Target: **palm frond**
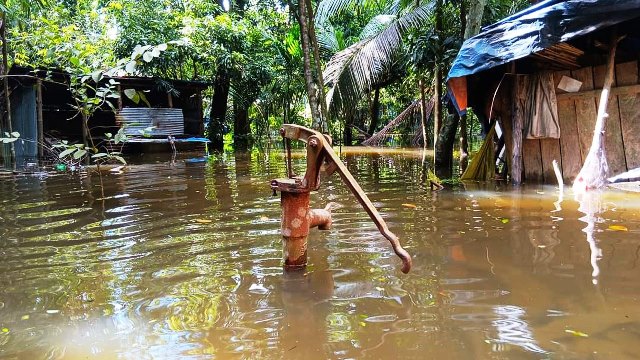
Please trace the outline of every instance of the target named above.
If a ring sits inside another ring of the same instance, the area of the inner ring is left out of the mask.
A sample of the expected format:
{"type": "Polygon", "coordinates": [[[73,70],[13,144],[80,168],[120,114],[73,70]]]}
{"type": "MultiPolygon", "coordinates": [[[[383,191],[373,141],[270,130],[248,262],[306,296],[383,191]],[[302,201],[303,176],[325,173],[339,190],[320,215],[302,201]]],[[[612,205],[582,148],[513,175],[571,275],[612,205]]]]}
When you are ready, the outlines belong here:
{"type": "Polygon", "coordinates": [[[322,0],[318,6],[317,12],[315,16],[315,20],[316,24],[323,24],[328,21],[330,17],[339,13],[350,6],[359,3],[359,0],[322,0]]]}
{"type": "Polygon", "coordinates": [[[378,15],[373,17],[362,30],[359,36],[361,40],[364,39],[373,37],[378,34],[393,22],[397,17],[394,15],[378,15]]]}
{"type": "Polygon", "coordinates": [[[330,22],[325,22],[317,27],[317,40],[320,50],[324,53],[330,54],[334,54],[340,50],[340,46],[335,29],[330,22]]]}
{"type": "Polygon", "coordinates": [[[333,55],[323,72],[324,83],[330,87],[334,87],[339,79],[349,67],[354,57],[371,39],[365,39],[365,40],[358,42],[339,52],[333,55]]]}
{"type": "Polygon", "coordinates": [[[341,109],[351,107],[369,91],[375,83],[380,81],[385,73],[391,66],[402,44],[402,34],[425,23],[430,15],[434,4],[430,3],[419,7],[412,11],[389,22],[377,35],[366,38],[333,56],[330,60],[323,74],[326,84],[331,87],[337,87],[331,93],[332,97],[327,99],[330,111],[335,114],[341,109]]]}

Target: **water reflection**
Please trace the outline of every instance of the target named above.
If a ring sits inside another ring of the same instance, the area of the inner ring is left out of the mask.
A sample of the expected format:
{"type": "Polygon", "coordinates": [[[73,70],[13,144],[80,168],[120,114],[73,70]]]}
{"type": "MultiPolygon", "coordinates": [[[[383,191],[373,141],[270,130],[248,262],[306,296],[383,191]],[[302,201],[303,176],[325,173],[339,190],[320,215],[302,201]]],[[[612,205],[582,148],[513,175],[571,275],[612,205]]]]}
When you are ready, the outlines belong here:
{"type": "Polygon", "coordinates": [[[522,308],[517,306],[498,306],[493,309],[498,319],[492,321],[492,325],[497,329],[497,338],[489,340],[496,345],[492,347],[493,351],[500,352],[505,350],[504,344],[514,345],[535,353],[546,354],[547,352],[538,345],[528,323],[524,318],[527,312],[522,308]]]}
{"type": "Polygon", "coordinates": [[[600,189],[576,194],[576,199],[579,203],[579,208],[577,209],[585,215],[579,219],[587,224],[583,231],[586,235],[586,240],[589,245],[590,255],[590,262],[592,269],[592,281],[594,285],[598,284],[598,278],[600,274],[600,268],[598,264],[599,261],[602,257],[602,251],[598,246],[594,235],[596,231],[596,223],[601,223],[604,221],[600,214],[605,211],[602,202],[602,192],[600,189]]]}

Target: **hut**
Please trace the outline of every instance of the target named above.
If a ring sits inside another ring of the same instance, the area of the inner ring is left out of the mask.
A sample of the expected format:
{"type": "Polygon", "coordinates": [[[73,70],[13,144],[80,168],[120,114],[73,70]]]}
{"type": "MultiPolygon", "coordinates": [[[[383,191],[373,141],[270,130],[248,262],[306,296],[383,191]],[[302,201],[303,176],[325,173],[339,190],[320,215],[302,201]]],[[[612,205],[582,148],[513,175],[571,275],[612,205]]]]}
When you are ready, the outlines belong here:
{"type": "Polygon", "coordinates": [[[462,115],[470,107],[478,115],[488,133],[490,123],[497,123],[505,145],[503,158],[507,165],[508,175],[513,182],[539,182],[554,183],[556,179],[552,162],[557,161],[564,181],[572,182],[579,172],[591,145],[600,93],[606,78],[605,69],[613,38],[617,43],[613,83],[607,110],[608,116],[605,133],[609,176],[640,167],[640,87],[638,65],[640,54],[640,0],[547,0],[532,6],[485,28],[476,36],[465,41],[452,65],[447,81],[449,95],[462,115]]]}
{"type": "MultiPolygon", "coordinates": [[[[101,107],[89,121],[91,134],[94,139],[103,139],[105,133],[116,133],[122,126],[129,137],[126,148],[129,151],[150,151],[152,146],[163,151],[171,151],[173,146],[208,141],[203,138],[204,132],[202,97],[202,91],[208,87],[207,83],[193,81],[169,80],[147,77],[115,77],[103,79],[116,81],[119,98],[111,99],[115,110],[108,106],[101,107]],[[130,89],[143,93],[146,101],[135,102],[125,95],[125,91],[130,89]]],[[[74,100],[68,88],[69,74],[61,71],[43,71],[17,66],[13,66],[10,72],[12,113],[12,129],[20,133],[20,140],[15,143],[16,163],[37,162],[47,156],[48,145],[60,140],[66,140],[70,143],[82,143],[82,122],[77,110],[73,108],[74,100]]]]}

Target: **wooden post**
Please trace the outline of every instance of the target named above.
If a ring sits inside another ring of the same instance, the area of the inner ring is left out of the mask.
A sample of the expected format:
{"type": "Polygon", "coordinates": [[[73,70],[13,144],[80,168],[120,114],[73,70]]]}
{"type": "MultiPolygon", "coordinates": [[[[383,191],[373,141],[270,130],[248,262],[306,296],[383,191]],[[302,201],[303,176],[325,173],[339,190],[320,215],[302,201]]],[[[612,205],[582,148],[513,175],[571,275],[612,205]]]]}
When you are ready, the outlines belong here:
{"type": "Polygon", "coordinates": [[[38,78],[36,86],[36,92],[37,122],[37,135],[38,155],[39,159],[42,159],[44,155],[44,140],[43,117],[43,108],[42,85],[42,80],[38,78]]]}
{"type": "Polygon", "coordinates": [[[511,174],[512,184],[519,185],[522,181],[523,165],[522,156],[523,116],[524,110],[520,101],[520,89],[522,85],[517,76],[515,70],[515,62],[511,62],[511,72],[513,77],[511,94],[512,98],[512,151],[511,174]]]}
{"type": "Polygon", "coordinates": [[[573,189],[575,193],[585,193],[587,190],[600,188],[606,185],[607,181],[608,165],[606,157],[605,144],[605,127],[608,114],[606,113],[612,84],[614,79],[615,56],[618,40],[615,29],[612,33],[609,55],[607,62],[606,73],[600,98],[592,142],[584,164],[577,177],[573,185],[573,189]]]}
{"type": "Polygon", "coordinates": [[[199,132],[198,135],[203,136],[205,130],[204,126],[203,105],[202,92],[198,89],[196,96],[197,101],[196,105],[198,110],[199,132]]]}
{"type": "Polygon", "coordinates": [[[120,84],[118,84],[117,87],[118,96],[117,103],[119,112],[120,111],[123,109],[123,101],[122,97],[123,95],[122,88],[120,84]]]}
{"type": "Polygon", "coordinates": [[[169,108],[173,108],[173,98],[171,92],[167,92],[167,96],[168,104],[169,108]]]}

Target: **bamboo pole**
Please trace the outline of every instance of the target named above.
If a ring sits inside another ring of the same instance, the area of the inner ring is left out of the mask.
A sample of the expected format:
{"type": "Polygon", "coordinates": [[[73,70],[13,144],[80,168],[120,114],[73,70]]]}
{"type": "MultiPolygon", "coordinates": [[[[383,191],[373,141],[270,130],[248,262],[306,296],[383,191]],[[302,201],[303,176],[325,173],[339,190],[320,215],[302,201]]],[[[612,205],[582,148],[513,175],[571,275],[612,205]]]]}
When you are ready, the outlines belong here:
{"type": "Polygon", "coordinates": [[[613,30],[607,63],[604,83],[600,97],[595,127],[591,146],[582,168],[578,174],[573,185],[574,192],[578,194],[586,192],[588,190],[604,187],[607,183],[608,165],[606,157],[605,140],[605,133],[606,119],[608,115],[606,111],[608,105],[611,88],[614,78],[615,55],[619,39],[613,30]]]}

